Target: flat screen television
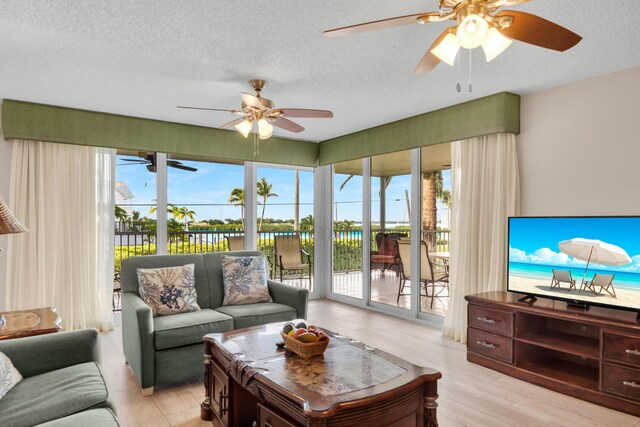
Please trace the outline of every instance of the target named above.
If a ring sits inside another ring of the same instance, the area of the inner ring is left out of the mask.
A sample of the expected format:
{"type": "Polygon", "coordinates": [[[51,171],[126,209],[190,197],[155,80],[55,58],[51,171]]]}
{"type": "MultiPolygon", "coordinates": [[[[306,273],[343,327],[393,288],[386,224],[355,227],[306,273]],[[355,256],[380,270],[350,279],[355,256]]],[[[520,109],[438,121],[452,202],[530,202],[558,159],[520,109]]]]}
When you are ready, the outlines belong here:
{"type": "Polygon", "coordinates": [[[604,306],[640,312],[640,217],[624,216],[596,217],[509,217],[508,291],[563,300],[576,304],[604,306]]]}

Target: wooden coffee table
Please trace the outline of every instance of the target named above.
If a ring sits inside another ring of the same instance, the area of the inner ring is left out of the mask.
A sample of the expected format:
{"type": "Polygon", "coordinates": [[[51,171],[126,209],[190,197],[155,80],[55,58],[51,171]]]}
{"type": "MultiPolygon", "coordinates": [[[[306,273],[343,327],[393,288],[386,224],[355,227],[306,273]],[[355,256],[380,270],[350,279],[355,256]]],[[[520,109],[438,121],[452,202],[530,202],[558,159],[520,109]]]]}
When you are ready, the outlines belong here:
{"type": "Polygon", "coordinates": [[[214,417],[225,427],[244,427],[253,426],[270,427],[319,426],[412,426],[437,426],[436,410],[437,381],[442,376],[438,371],[417,366],[399,358],[346,337],[325,330],[332,339],[324,355],[304,359],[286,350],[278,349],[275,344],[283,339],[279,335],[283,322],[205,336],[205,399],[201,407],[201,419],[210,420],[214,417]]]}
{"type": "Polygon", "coordinates": [[[48,307],[25,310],[4,312],[0,312],[0,316],[4,319],[5,323],[0,326],[0,340],[24,337],[58,332],[62,330],[60,316],[54,308],[48,307]]]}

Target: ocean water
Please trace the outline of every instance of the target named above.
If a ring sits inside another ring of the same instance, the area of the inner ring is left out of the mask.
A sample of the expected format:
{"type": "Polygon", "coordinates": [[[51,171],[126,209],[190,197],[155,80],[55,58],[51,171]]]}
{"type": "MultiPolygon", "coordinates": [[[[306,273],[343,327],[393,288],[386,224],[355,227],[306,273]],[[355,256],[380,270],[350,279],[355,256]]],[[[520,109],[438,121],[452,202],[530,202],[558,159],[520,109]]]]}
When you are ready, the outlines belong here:
{"type": "MultiPolygon", "coordinates": [[[[552,276],[552,268],[571,271],[572,277],[578,282],[583,278],[584,272],[584,268],[524,263],[513,262],[509,262],[509,275],[535,279],[540,279],[541,284],[550,284],[552,276]]],[[[586,280],[592,280],[594,273],[609,274],[615,274],[613,283],[616,288],[621,287],[629,290],[640,291],[640,273],[635,273],[612,270],[608,270],[597,268],[588,268],[586,275],[586,280]]]]}

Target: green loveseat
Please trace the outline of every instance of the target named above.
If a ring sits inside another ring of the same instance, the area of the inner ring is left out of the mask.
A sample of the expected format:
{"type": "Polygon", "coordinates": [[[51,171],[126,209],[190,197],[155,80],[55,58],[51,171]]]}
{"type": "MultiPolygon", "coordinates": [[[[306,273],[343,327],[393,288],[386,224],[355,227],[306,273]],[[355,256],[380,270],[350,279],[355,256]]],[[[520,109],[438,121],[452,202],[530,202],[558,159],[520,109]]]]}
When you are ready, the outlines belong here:
{"type": "Polygon", "coordinates": [[[25,427],[29,426],[52,427],[110,427],[119,425],[99,364],[100,357],[98,332],[93,329],[86,329],[31,337],[0,341],[0,351],[7,355],[23,377],[22,381],[12,388],[0,401],[0,425],[4,427],[25,427]]]}
{"type": "Polygon", "coordinates": [[[243,256],[255,256],[263,254],[258,251],[239,251],[232,252],[198,254],[137,256],[123,260],[121,269],[123,344],[125,358],[140,382],[144,395],[152,395],[154,385],[175,382],[202,376],[203,372],[204,335],[273,322],[283,321],[307,317],[308,290],[268,280],[268,286],[273,302],[230,306],[222,306],[224,290],[221,259],[222,255],[243,256]],[[152,318],[152,310],[139,298],[137,268],[154,268],[180,266],[191,263],[195,264],[195,284],[199,311],[152,318]]]}

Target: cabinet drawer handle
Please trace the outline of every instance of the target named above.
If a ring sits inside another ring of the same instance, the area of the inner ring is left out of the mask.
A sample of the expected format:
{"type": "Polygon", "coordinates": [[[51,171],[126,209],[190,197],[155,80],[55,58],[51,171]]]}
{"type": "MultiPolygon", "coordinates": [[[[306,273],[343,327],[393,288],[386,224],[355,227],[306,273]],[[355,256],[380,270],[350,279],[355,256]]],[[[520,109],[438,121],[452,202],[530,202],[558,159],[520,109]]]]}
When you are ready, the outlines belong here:
{"type": "Polygon", "coordinates": [[[496,323],[496,320],[492,319],[493,318],[483,317],[477,317],[477,320],[485,323],[494,324],[496,323]]]}
{"type": "Polygon", "coordinates": [[[226,387],[225,385],[224,390],[220,390],[219,395],[219,413],[222,417],[223,416],[228,412],[228,394],[226,394],[226,387]]]}
{"type": "Polygon", "coordinates": [[[491,349],[495,349],[497,346],[491,343],[489,343],[485,341],[477,341],[477,344],[484,347],[491,349]]]}
{"type": "Polygon", "coordinates": [[[623,385],[635,388],[640,388],[640,384],[634,381],[623,381],[623,385]]]}
{"type": "Polygon", "coordinates": [[[637,355],[635,356],[640,356],[640,350],[631,349],[627,349],[624,351],[628,354],[637,355]]]}

